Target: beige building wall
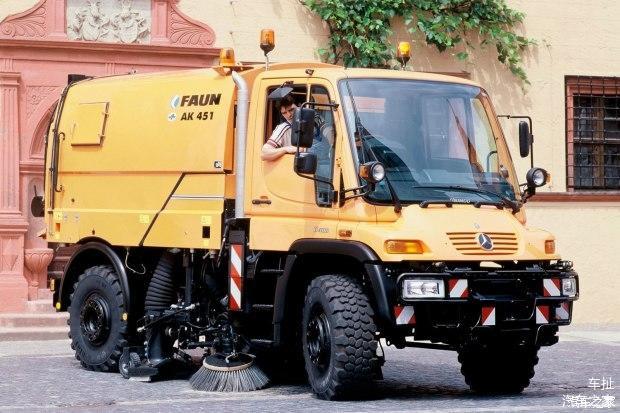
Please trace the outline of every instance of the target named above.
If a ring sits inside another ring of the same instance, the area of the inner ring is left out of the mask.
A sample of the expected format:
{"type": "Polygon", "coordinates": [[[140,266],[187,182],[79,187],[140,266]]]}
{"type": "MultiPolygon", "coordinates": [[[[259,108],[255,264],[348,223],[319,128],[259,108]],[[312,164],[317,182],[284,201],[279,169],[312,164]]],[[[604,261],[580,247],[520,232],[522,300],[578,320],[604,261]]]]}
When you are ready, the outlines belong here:
{"type": "MultiPolygon", "coordinates": [[[[470,73],[473,80],[480,82],[492,96],[498,114],[528,114],[534,118],[535,150],[535,164],[547,169],[552,174],[552,182],[541,191],[566,192],[564,76],[570,75],[620,76],[620,33],[617,22],[620,6],[618,0],[507,0],[510,6],[527,14],[521,32],[537,40],[538,45],[528,50],[524,57],[524,63],[531,85],[524,85],[497,61],[493,47],[477,49],[468,63],[458,62],[452,55],[458,51],[441,53],[405,31],[402,22],[395,22],[396,31],[393,41],[408,40],[413,42],[413,56],[409,66],[415,70],[470,73]]],[[[620,239],[620,203],[564,203],[532,202],[527,205],[528,225],[549,229],[556,235],[558,249],[565,259],[573,260],[580,275],[582,298],[577,302],[574,321],[578,323],[620,323],[620,302],[614,292],[620,290],[620,271],[615,260],[620,239]]],[[[273,28],[276,32],[276,48],[270,57],[273,61],[317,59],[316,49],[326,43],[328,32],[324,24],[296,0],[182,0],[178,6],[190,16],[210,25],[216,32],[216,47],[235,47],[237,60],[261,62],[264,58],[258,46],[260,28],[273,28]]],[[[517,121],[501,120],[516,164],[520,180],[524,181],[530,160],[518,158],[517,121]]],[[[24,10],[35,4],[36,0],[0,0],[0,21],[9,14],[24,10]]]]}
{"type": "MultiPolygon", "coordinates": [[[[524,67],[532,85],[524,85],[496,60],[495,48],[477,49],[468,63],[457,61],[453,55],[459,51],[440,53],[404,30],[402,23],[396,22],[395,40],[413,41],[411,66],[416,70],[456,72],[466,71],[490,93],[498,114],[523,114],[532,116],[533,120],[535,166],[545,167],[551,174],[552,182],[540,192],[566,192],[566,141],[565,76],[581,75],[596,76],[620,76],[620,32],[617,18],[620,14],[620,3],[616,0],[545,0],[507,0],[510,6],[525,13],[526,17],[520,30],[525,36],[535,38],[538,44],[524,55],[524,67]]],[[[620,301],[616,293],[620,288],[620,266],[615,262],[620,238],[620,203],[550,202],[532,202],[527,204],[528,225],[549,230],[557,237],[557,249],[564,258],[573,261],[580,276],[581,297],[575,306],[574,323],[620,323],[620,301]]],[[[525,174],[529,167],[529,158],[521,159],[518,154],[517,120],[501,119],[521,183],[525,181],[525,174]]]]}

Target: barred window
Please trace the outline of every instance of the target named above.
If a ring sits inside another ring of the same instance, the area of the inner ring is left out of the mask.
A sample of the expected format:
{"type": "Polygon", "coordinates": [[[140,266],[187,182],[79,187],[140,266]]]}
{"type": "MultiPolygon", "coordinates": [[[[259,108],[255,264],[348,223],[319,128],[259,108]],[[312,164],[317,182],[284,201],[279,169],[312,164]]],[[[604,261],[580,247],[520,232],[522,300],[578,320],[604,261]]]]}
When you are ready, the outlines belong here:
{"type": "Polygon", "coordinates": [[[613,77],[595,77],[579,76],[577,77],[566,77],[567,139],[567,181],[569,191],[594,190],[620,190],[620,78],[613,77]]]}

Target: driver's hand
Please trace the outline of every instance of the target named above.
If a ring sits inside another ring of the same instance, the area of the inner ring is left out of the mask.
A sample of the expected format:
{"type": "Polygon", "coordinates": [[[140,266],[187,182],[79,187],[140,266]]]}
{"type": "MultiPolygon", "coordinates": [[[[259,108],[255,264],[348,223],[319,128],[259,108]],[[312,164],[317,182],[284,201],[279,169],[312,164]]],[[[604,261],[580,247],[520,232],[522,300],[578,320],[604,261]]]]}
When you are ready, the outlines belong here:
{"type": "Polygon", "coordinates": [[[283,148],[287,154],[293,154],[297,152],[297,147],[295,146],[285,146],[283,148]]]}

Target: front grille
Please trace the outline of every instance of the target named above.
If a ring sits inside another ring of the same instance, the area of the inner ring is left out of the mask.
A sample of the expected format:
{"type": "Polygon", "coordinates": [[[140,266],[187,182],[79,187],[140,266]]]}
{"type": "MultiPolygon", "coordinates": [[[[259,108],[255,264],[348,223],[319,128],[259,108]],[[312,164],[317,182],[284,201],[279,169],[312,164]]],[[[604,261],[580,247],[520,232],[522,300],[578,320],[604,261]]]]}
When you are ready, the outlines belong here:
{"type": "Polygon", "coordinates": [[[493,241],[493,250],[486,250],[481,247],[477,240],[477,236],[481,233],[471,232],[449,232],[447,234],[456,250],[465,255],[503,255],[516,253],[518,248],[518,241],[515,233],[503,232],[485,232],[493,241]]]}

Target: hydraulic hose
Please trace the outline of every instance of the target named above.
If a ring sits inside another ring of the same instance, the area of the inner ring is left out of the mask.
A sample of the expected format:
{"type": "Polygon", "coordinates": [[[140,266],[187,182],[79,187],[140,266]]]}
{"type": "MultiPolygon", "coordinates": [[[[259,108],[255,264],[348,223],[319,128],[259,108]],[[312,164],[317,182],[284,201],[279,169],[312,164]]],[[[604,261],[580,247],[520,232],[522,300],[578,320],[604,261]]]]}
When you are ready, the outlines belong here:
{"type": "Polygon", "coordinates": [[[171,305],[176,303],[176,295],[172,275],[172,271],[174,263],[172,254],[166,251],[160,259],[155,270],[148,287],[145,300],[145,310],[147,314],[155,312],[159,313],[164,310],[169,309],[171,305]]]}

